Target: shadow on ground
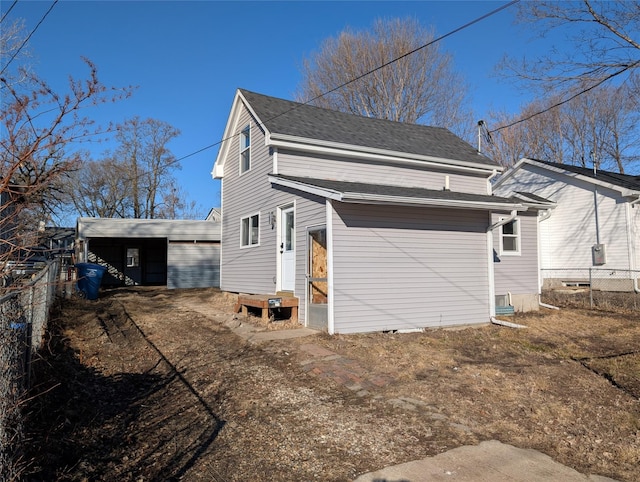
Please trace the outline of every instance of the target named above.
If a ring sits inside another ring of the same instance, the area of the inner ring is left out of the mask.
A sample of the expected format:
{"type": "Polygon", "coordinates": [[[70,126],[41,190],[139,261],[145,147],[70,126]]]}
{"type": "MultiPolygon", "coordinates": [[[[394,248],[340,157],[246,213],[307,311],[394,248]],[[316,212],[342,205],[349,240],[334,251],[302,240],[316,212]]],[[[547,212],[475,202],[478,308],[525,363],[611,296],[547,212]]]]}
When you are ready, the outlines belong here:
{"type": "MultiPolygon", "coordinates": [[[[109,348],[104,356],[122,359],[121,371],[105,373],[96,354],[76,351],[64,333],[59,319],[54,314],[49,335],[49,348],[34,365],[32,397],[26,408],[27,414],[28,451],[25,455],[27,480],[115,480],[179,480],[210,447],[224,424],[176,368],[146,337],[124,310],[106,300],[98,300],[95,307],[100,316],[93,333],[96,337],[93,341],[109,348]],[[147,363],[144,371],[129,370],[127,350],[140,352],[139,345],[144,343],[147,363]]],[[[65,327],[74,324],[66,319],[65,327]]]]}

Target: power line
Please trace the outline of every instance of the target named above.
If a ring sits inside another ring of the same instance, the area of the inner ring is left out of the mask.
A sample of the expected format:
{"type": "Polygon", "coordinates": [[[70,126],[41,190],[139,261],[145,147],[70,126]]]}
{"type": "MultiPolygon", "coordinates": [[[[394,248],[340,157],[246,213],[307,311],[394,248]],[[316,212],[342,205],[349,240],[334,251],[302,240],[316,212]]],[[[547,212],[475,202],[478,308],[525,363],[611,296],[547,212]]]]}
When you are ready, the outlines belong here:
{"type": "Polygon", "coordinates": [[[14,1],[7,11],[2,17],[0,20],[0,24],[4,21],[7,16],[18,2],[18,0],[14,0],[14,1]]]}
{"type": "MultiPolygon", "coordinates": [[[[384,68],[423,49],[443,40],[446,38],[455,34],[519,2],[521,0],[513,0],[508,3],[497,8],[453,30],[391,60],[379,66],[345,82],[342,84],[312,98],[268,119],[261,124],[263,127],[265,122],[268,122],[288,113],[304,105],[307,105],[324,96],[334,92],[344,87],[384,68]]],[[[230,136],[182,157],[178,158],[175,162],[178,162],[182,160],[221,144],[227,140],[233,138],[236,134],[230,136]]]]}
{"type": "MultiPolygon", "coordinates": [[[[14,53],[0,73],[1,76],[5,71],[21,50],[26,44],[52,10],[59,0],[54,0],[52,4],[37,24],[25,39],[20,46],[14,53]]],[[[13,8],[14,2],[11,8],[13,8]]]]}
{"type": "Polygon", "coordinates": [[[603,78],[594,84],[578,92],[566,99],[565,99],[542,110],[515,121],[508,124],[489,131],[489,134],[500,131],[531,119],[537,116],[563,105],[588,92],[596,88],[611,79],[639,65],[640,65],[640,59],[611,74],[603,78]]]}

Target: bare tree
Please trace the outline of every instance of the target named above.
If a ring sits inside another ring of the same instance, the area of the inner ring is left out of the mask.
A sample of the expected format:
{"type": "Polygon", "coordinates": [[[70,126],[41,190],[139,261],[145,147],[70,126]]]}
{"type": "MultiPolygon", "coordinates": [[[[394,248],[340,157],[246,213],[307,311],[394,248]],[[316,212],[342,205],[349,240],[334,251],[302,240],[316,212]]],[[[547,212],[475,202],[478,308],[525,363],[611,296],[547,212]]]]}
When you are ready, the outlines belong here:
{"type": "Polygon", "coordinates": [[[465,108],[467,88],[461,76],[454,71],[451,56],[441,50],[438,43],[420,48],[434,39],[434,32],[421,26],[416,19],[378,19],[370,30],[359,32],[347,29],[334,38],[325,39],[318,51],[302,62],[302,79],[296,98],[303,103],[309,101],[318,106],[365,116],[409,123],[425,123],[446,127],[468,138],[473,127],[472,116],[465,108]],[[415,50],[411,55],[405,55],[415,50]]]}
{"type": "MultiPolygon", "coordinates": [[[[517,123],[492,135],[493,143],[486,146],[486,153],[505,166],[511,165],[522,157],[531,157],[590,168],[595,163],[597,168],[617,171],[623,173],[640,158],[640,144],[635,127],[640,119],[640,115],[626,85],[618,87],[602,87],[589,91],[558,107],[550,108],[559,103],[559,96],[549,96],[545,102],[536,101],[526,106],[514,117],[529,119],[523,123],[517,123]]],[[[498,113],[492,115],[491,123],[495,125],[509,125],[515,118],[498,113]]]]}
{"type": "Polygon", "coordinates": [[[178,186],[175,180],[173,180],[168,183],[168,189],[164,190],[163,198],[156,212],[157,218],[166,219],[202,219],[204,216],[200,209],[199,210],[195,201],[188,201],[188,196],[183,189],[178,186]]]}
{"type": "Polygon", "coordinates": [[[124,165],[113,158],[106,158],[99,161],[87,160],[83,161],[81,168],[72,174],[74,189],[69,193],[70,201],[78,214],[82,216],[112,218],[123,218],[128,216],[131,210],[131,199],[129,195],[130,184],[126,178],[127,172],[124,165]]]}
{"type": "Polygon", "coordinates": [[[120,143],[114,155],[127,166],[125,170],[127,179],[131,190],[131,201],[134,218],[156,218],[158,206],[162,201],[162,197],[165,189],[170,188],[172,177],[171,173],[181,167],[168,147],[169,142],[178,136],[181,132],[165,122],[153,119],[142,120],[137,116],[118,125],[116,139],[120,143]]]}
{"type": "Polygon", "coordinates": [[[533,59],[505,59],[501,66],[504,72],[523,82],[525,87],[562,93],[564,98],[614,78],[625,80],[640,67],[640,1],[634,0],[594,1],[590,0],[574,1],[550,1],[520,2],[518,15],[519,21],[530,26],[543,37],[551,31],[564,32],[563,49],[550,49],[549,54],[533,59]]]}
{"type": "Polygon", "coordinates": [[[175,218],[186,215],[193,207],[186,199],[186,194],[177,187],[173,172],[181,167],[167,145],[179,135],[179,131],[167,123],[159,120],[135,117],[117,125],[115,139],[119,143],[113,154],[109,153],[102,160],[94,161],[85,161],[74,177],[77,188],[70,194],[70,201],[81,215],[101,217],[146,218],[175,218]]]}
{"type": "Polygon", "coordinates": [[[11,251],[21,244],[20,233],[33,229],[33,213],[38,212],[45,216],[54,214],[52,209],[62,197],[67,174],[78,167],[80,158],[74,148],[79,142],[87,141],[104,132],[102,128],[94,126],[91,119],[80,114],[83,108],[113,101],[130,94],[130,89],[109,89],[99,81],[96,66],[88,60],[84,60],[90,72],[88,78],[81,80],[70,79],[68,92],[63,94],[55,93],[46,82],[33,73],[20,69],[20,76],[0,77],[1,101],[0,122],[2,129],[0,140],[0,190],[3,195],[2,215],[0,219],[0,231],[2,235],[2,252],[11,251]],[[21,81],[17,83],[11,80],[19,77],[21,81]]]}

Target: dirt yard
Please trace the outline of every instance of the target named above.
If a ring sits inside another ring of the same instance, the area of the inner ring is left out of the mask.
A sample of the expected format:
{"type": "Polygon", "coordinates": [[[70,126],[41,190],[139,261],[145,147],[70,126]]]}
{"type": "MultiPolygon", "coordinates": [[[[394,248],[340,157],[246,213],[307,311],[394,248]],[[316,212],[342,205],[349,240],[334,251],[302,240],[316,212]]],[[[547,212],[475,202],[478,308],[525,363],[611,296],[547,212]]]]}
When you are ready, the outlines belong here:
{"type": "Polygon", "coordinates": [[[640,481],[640,322],[637,315],[570,310],[545,310],[535,315],[508,318],[529,328],[520,330],[492,325],[456,330],[439,330],[408,334],[329,335],[319,334],[293,339],[253,343],[238,335],[243,329],[264,330],[288,328],[283,320],[264,325],[257,318],[233,319],[234,296],[209,289],[167,291],[161,287],[105,291],[97,301],[66,300],[56,314],[43,358],[35,363],[33,398],[26,407],[29,438],[24,480],[113,481],[201,481],[296,480],[346,481],[373,470],[443,452],[453,447],[493,439],[519,447],[536,449],[581,472],[608,476],[623,481],[640,481]]]}

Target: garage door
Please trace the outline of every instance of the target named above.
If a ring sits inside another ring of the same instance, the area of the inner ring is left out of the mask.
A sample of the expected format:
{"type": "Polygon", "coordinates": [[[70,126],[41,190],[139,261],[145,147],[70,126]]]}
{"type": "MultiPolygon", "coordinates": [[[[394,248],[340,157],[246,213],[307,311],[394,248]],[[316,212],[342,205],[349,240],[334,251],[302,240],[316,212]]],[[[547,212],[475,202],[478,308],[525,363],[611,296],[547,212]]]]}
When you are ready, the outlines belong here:
{"type": "Polygon", "coordinates": [[[167,261],[167,285],[168,289],[183,288],[210,287],[220,287],[220,243],[216,241],[169,241],[167,261]]]}

